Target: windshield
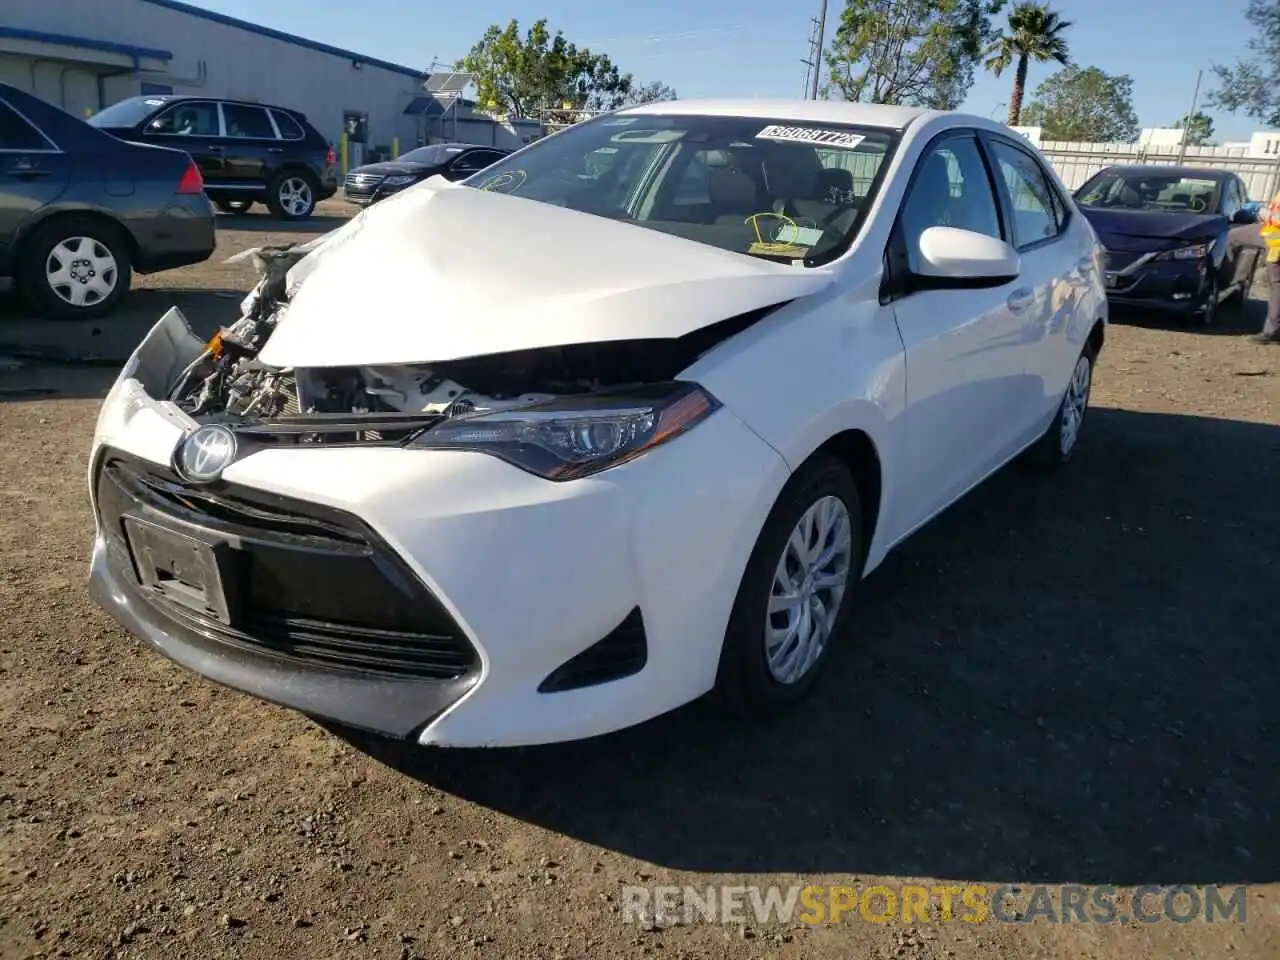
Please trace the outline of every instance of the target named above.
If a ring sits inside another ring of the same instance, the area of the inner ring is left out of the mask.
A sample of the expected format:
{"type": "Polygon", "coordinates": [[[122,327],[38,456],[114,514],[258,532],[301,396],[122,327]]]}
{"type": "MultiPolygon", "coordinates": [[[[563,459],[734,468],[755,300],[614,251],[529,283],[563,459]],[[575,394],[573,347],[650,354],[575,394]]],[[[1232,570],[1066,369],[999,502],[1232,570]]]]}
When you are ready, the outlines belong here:
{"type": "Polygon", "coordinates": [[[437,144],[417,148],[400,155],[396,160],[434,166],[442,164],[463,152],[464,148],[456,145],[437,144]]]}
{"type": "Polygon", "coordinates": [[[466,184],[618,220],[736,252],[787,262],[819,263],[838,255],[857,234],[873,198],[895,136],[881,129],[715,116],[613,115],[575,125],[489,167],[467,180],[466,184]]]}
{"type": "Polygon", "coordinates": [[[164,99],[157,97],[134,97],[109,106],[88,118],[87,122],[96,127],[134,127],[165,103],[164,99]]]}
{"type": "Polygon", "coordinates": [[[1083,205],[1126,210],[1153,210],[1202,213],[1215,213],[1218,208],[1219,183],[1215,178],[1177,175],[1155,171],[1104,171],[1085,184],[1076,194],[1077,201],[1083,205]]]}

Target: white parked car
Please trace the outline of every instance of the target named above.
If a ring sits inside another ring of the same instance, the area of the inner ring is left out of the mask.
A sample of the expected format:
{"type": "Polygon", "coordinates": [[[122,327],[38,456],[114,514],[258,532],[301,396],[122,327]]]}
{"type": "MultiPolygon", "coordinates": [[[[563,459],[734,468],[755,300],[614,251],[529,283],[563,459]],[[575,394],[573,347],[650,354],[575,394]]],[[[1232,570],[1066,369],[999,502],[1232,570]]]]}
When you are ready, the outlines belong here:
{"type": "Polygon", "coordinates": [[[1078,446],[1107,315],[1097,237],[1035,148],[1001,124],[965,115],[838,102],[663,102],[585,122],[521,150],[460,185],[432,178],[302,247],[259,252],[264,276],[235,325],[205,344],[170,310],[139,347],[103,404],[89,474],[97,527],[90,580],[96,601],[161,653],[211,679],[318,717],[430,745],[509,745],[574,739],[632,725],[709,693],[752,714],[804,696],[838,643],[854,639],[855,587],[902,540],[1020,452],[1050,466],[1067,461],[1078,446]]]}

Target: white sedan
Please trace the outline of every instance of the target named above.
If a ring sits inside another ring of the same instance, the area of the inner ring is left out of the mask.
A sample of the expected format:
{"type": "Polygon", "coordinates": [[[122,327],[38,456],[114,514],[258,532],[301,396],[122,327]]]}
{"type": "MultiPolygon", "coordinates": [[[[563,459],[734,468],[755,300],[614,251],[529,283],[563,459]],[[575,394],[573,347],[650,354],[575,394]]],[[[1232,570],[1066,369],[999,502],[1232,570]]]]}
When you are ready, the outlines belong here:
{"type": "Polygon", "coordinates": [[[97,526],[90,581],[97,603],[159,652],[212,680],[328,720],[434,746],[494,746],[570,740],[629,726],[710,693],[752,715],[804,697],[836,646],[855,639],[856,586],[897,544],[1019,453],[1050,467],[1069,461],[1079,442],[1107,317],[1098,239],[1042,156],[1009,128],[975,116],[836,102],[663,102],[586,121],[523,149],[461,184],[429,179],[301,247],[258,251],[263,278],[236,323],[204,343],[172,309],[142,342],[104,403],[93,443],[89,479],[97,526]]]}

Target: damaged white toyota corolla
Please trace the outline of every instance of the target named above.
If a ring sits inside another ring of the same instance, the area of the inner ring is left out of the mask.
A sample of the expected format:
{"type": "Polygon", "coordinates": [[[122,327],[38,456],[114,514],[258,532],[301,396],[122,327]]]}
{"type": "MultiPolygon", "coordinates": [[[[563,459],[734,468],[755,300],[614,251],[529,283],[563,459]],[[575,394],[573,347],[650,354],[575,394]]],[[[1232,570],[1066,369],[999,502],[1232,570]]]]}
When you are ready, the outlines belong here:
{"type": "Polygon", "coordinates": [[[427,744],[462,746],[523,744],[579,738],[635,724],[714,690],[724,702],[752,713],[793,701],[810,689],[834,645],[847,637],[857,583],[901,540],[1021,451],[1048,465],[1069,460],[1079,439],[1107,314],[1097,238],[1036,150],[1006,127],[977,117],[855,104],[750,101],[661,103],[594,119],[531,145],[460,185],[433,178],[305,246],[258,251],[263,278],[237,322],[203,343],[173,309],[147,335],[104,402],[93,443],[89,481],[97,526],[90,579],[96,600],[139,638],[205,677],[321,718],[427,744]]]}

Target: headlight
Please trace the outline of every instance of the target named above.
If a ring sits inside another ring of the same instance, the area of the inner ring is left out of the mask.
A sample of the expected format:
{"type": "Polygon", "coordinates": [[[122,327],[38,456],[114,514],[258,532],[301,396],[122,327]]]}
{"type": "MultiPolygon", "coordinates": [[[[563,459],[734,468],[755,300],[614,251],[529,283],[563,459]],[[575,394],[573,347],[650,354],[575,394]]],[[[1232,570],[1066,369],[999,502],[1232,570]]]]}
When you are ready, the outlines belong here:
{"type": "Polygon", "coordinates": [[[413,176],[402,175],[386,177],[382,182],[382,186],[402,186],[411,184],[415,182],[417,178],[413,176]]]}
{"type": "Polygon", "coordinates": [[[492,454],[544,479],[562,481],[585,477],[626,462],[686,432],[721,406],[718,401],[702,388],[687,382],[644,386],[621,393],[572,396],[516,409],[449,420],[416,436],[408,445],[418,448],[466,450],[492,454]]]}
{"type": "Polygon", "coordinates": [[[1173,260],[1200,259],[1208,256],[1212,247],[1212,243],[1204,242],[1165,251],[1157,255],[1154,259],[1159,260],[1173,260]]]}

